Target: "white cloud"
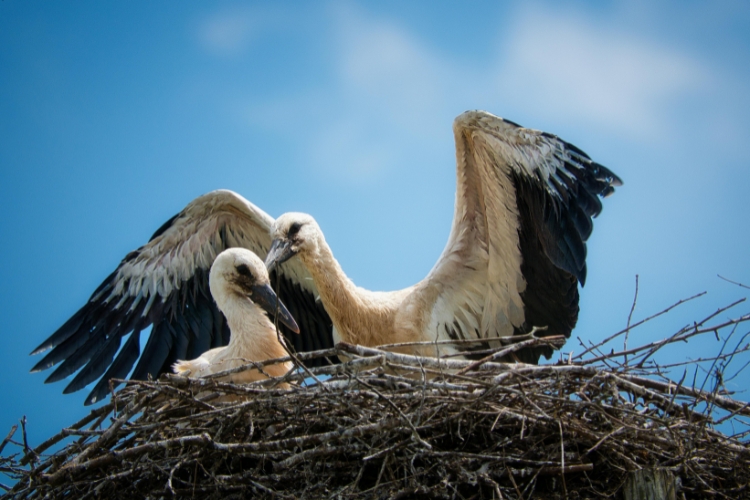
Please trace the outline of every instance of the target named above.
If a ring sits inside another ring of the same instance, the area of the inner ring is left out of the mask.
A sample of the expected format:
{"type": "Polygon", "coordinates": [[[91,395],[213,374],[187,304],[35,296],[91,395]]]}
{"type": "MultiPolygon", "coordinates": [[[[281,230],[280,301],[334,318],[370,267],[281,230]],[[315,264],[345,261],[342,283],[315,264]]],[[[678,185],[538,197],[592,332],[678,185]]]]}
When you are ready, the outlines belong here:
{"type": "Polygon", "coordinates": [[[348,5],[339,9],[336,14],[337,30],[341,41],[338,67],[342,85],[351,96],[361,102],[365,97],[370,112],[382,115],[396,125],[414,132],[423,128],[427,118],[434,114],[446,96],[445,82],[451,71],[450,63],[444,60],[404,29],[392,22],[382,19],[374,19],[348,5]]]}
{"type": "Polygon", "coordinates": [[[317,165],[321,172],[346,182],[367,182],[399,167],[395,164],[426,143],[432,152],[436,137],[450,137],[450,119],[463,110],[480,106],[513,119],[519,111],[543,121],[605,130],[645,145],[668,140],[685,129],[684,118],[673,111],[692,98],[716,92],[716,73],[701,61],[652,39],[641,38],[619,27],[616,15],[598,21],[574,10],[561,11],[524,6],[498,26],[498,33],[503,33],[494,55],[479,63],[446,55],[392,19],[378,18],[352,3],[334,4],[327,12],[331,25],[318,28],[332,38],[334,69],[320,88],[272,102],[250,104],[253,123],[267,128],[276,121],[281,131],[290,126],[286,120],[292,113],[297,123],[295,140],[304,145],[305,163],[317,165]]]}
{"type": "Polygon", "coordinates": [[[393,21],[376,18],[346,3],[336,10],[335,20],[338,26],[340,87],[352,102],[363,103],[362,111],[389,122],[414,138],[434,136],[435,127],[447,128],[450,123],[434,123],[448,111],[501,103],[501,108],[489,110],[504,113],[507,102],[531,115],[542,115],[547,121],[571,122],[590,127],[602,127],[640,141],[657,141],[669,139],[683,125],[671,115],[672,107],[683,99],[713,91],[714,83],[710,69],[698,60],[653,40],[644,39],[618,29],[617,19],[598,21],[576,12],[525,6],[497,30],[507,34],[499,43],[496,57],[479,64],[471,64],[446,56],[393,21]]]}
{"type": "Polygon", "coordinates": [[[245,107],[253,125],[265,128],[273,127],[285,134],[292,126],[297,139],[304,145],[305,164],[313,164],[321,173],[341,182],[357,184],[373,181],[397,167],[411,151],[420,148],[413,143],[432,139],[436,130],[449,133],[451,116],[442,103],[449,102],[446,69],[449,65],[406,30],[388,20],[373,18],[350,4],[337,4],[331,8],[331,35],[334,39],[334,72],[324,88],[270,102],[254,103],[245,107]]]}
{"type": "Polygon", "coordinates": [[[238,55],[248,48],[250,44],[260,33],[264,16],[261,12],[245,9],[237,8],[233,9],[227,9],[217,12],[200,22],[197,33],[199,42],[204,49],[213,54],[224,57],[238,55]]]}
{"type": "Polygon", "coordinates": [[[314,135],[311,148],[308,152],[320,168],[327,171],[334,176],[356,182],[365,182],[377,177],[394,159],[390,148],[379,147],[377,141],[368,140],[368,132],[362,129],[363,123],[357,119],[340,118],[336,121],[326,124],[324,128],[314,135]]]}
{"type": "Polygon", "coordinates": [[[446,71],[448,64],[407,31],[389,20],[374,18],[349,4],[341,4],[334,7],[332,16],[337,49],[335,82],[329,95],[323,97],[324,102],[332,102],[326,113],[318,116],[323,118],[312,130],[311,159],[320,169],[333,177],[353,183],[370,182],[393,170],[409,155],[409,151],[419,147],[416,143],[434,138],[435,130],[450,131],[450,118],[440,119],[447,98],[445,82],[448,77],[446,71]]]}
{"type": "Polygon", "coordinates": [[[501,64],[495,68],[498,82],[503,91],[520,96],[528,108],[597,126],[604,126],[637,139],[665,139],[679,124],[671,121],[668,108],[681,98],[705,91],[712,85],[709,69],[687,55],[665,47],[654,41],[619,32],[616,25],[596,22],[574,13],[532,7],[521,11],[507,39],[503,40],[501,64]]]}

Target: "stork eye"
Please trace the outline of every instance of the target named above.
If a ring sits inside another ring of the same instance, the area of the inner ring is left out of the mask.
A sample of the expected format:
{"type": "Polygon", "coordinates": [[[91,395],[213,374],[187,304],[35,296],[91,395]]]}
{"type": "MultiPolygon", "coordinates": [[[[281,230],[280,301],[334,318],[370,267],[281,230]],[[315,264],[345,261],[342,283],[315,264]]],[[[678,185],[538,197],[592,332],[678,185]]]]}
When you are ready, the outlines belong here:
{"type": "Polygon", "coordinates": [[[302,224],[298,222],[294,222],[290,227],[288,231],[288,238],[293,238],[299,231],[302,225],[302,224]]]}
{"type": "Polygon", "coordinates": [[[238,273],[241,275],[248,277],[252,277],[251,273],[249,269],[246,264],[242,264],[236,267],[238,273]]]}

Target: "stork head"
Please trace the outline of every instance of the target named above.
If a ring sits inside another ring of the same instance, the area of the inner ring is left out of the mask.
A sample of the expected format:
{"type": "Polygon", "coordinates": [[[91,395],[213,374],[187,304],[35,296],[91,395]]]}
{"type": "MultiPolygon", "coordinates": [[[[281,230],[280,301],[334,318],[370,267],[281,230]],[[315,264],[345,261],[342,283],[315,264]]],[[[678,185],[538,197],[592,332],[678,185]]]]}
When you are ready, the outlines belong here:
{"type": "Polygon", "coordinates": [[[225,250],[216,257],[210,271],[209,280],[209,286],[213,297],[221,311],[226,313],[225,306],[233,295],[260,307],[272,317],[276,316],[280,322],[298,334],[299,328],[291,314],[277,296],[271,287],[267,270],[262,260],[251,251],[244,248],[231,248],[225,250]]]}
{"type": "Polygon", "coordinates": [[[269,272],[276,266],[298,254],[311,253],[317,248],[318,239],[322,233],[314,218],[307,214],[291,212],[282,215],[274,222],[271,233],[273,241],[265,262],[269,272]]]}

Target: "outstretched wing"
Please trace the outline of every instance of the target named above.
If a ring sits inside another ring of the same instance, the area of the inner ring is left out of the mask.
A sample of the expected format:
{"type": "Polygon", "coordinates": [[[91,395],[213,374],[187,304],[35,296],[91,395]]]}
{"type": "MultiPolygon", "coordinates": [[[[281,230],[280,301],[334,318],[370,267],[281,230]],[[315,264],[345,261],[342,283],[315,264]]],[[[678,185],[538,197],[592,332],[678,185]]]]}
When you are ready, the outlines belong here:
{"type": "MultiPolygon", "coordinates": [[[[246,247],[264,259],[270,244],[270,229],[274,219],[238,194],[225,190],[218,190],[198,197],[158,229],[147,244],[127,255],[114,272],[103,281],[86,304],[31,354],[53,349],[33,367],[32,372],[44,370],[62,362],[45,382],[56,382],[80,370],[63,392],[74,392],[101,377],[84,404],[90,404],[107,396],[110,378],[125,378],[138,359],[132,378],[143,379],[169,371],[172,364],[179,359],[194,359],[209,349],[226,345],[229,340],[229,330],[224,317],[211,297],[208,284],[209,271],[214,258],[228,247],[246,247]],[[152,330],[141,356],[139,333],[150,326],[152,330]],[[129,335],[124,345],[120,348],[123,338],[129,335]]],[[[299,263],[291,262],[284,265],[272,279],[278,280],[282,289],[279,296],[301,326],[301,336],[282,329],[289,341],[298,351],[332,346],[331,322],[321,304],[315,302],[317,291],[306,270],[299,263]]]]}
{"type": "MultiPolygon", "coordinates": [[[[614,173],[589,158],[583,151],[551,134],[529,129],[482,111],[468,111],[454,121],[457,156],[457,192],[454,218],[449,243],[427,279],[428,286],[439,283],[441,288],[433,309],[431,325],[442,338],[490,338],[528,332],[533,326],[547,327],[546,335],[570,335],[578,316],[578,283],[584,284],[586,276],[586,242],[593,229],[592,218],[598,215],[603,207],[599,198],[611,194],[621,181],[614,173]]],[[[520,355],[522,360],[536,363],[540,355],[551,356],[551,349],[543,347],[527,350],[520,355]]]]}

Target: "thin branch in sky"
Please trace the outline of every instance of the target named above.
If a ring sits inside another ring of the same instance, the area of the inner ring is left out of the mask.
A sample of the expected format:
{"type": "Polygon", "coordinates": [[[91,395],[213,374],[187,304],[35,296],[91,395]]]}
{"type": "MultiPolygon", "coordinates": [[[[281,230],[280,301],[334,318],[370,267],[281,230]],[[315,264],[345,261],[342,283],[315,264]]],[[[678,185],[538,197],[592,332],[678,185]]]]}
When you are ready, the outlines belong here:
{"type": "Polygon", "coordinates": [[[717,274],[718,277],[723,280],[728,282],[739,286],[746,289],[750,289],[750,286],[745,285],[741,283],[728,279],[722,276],[717,274]]]}

